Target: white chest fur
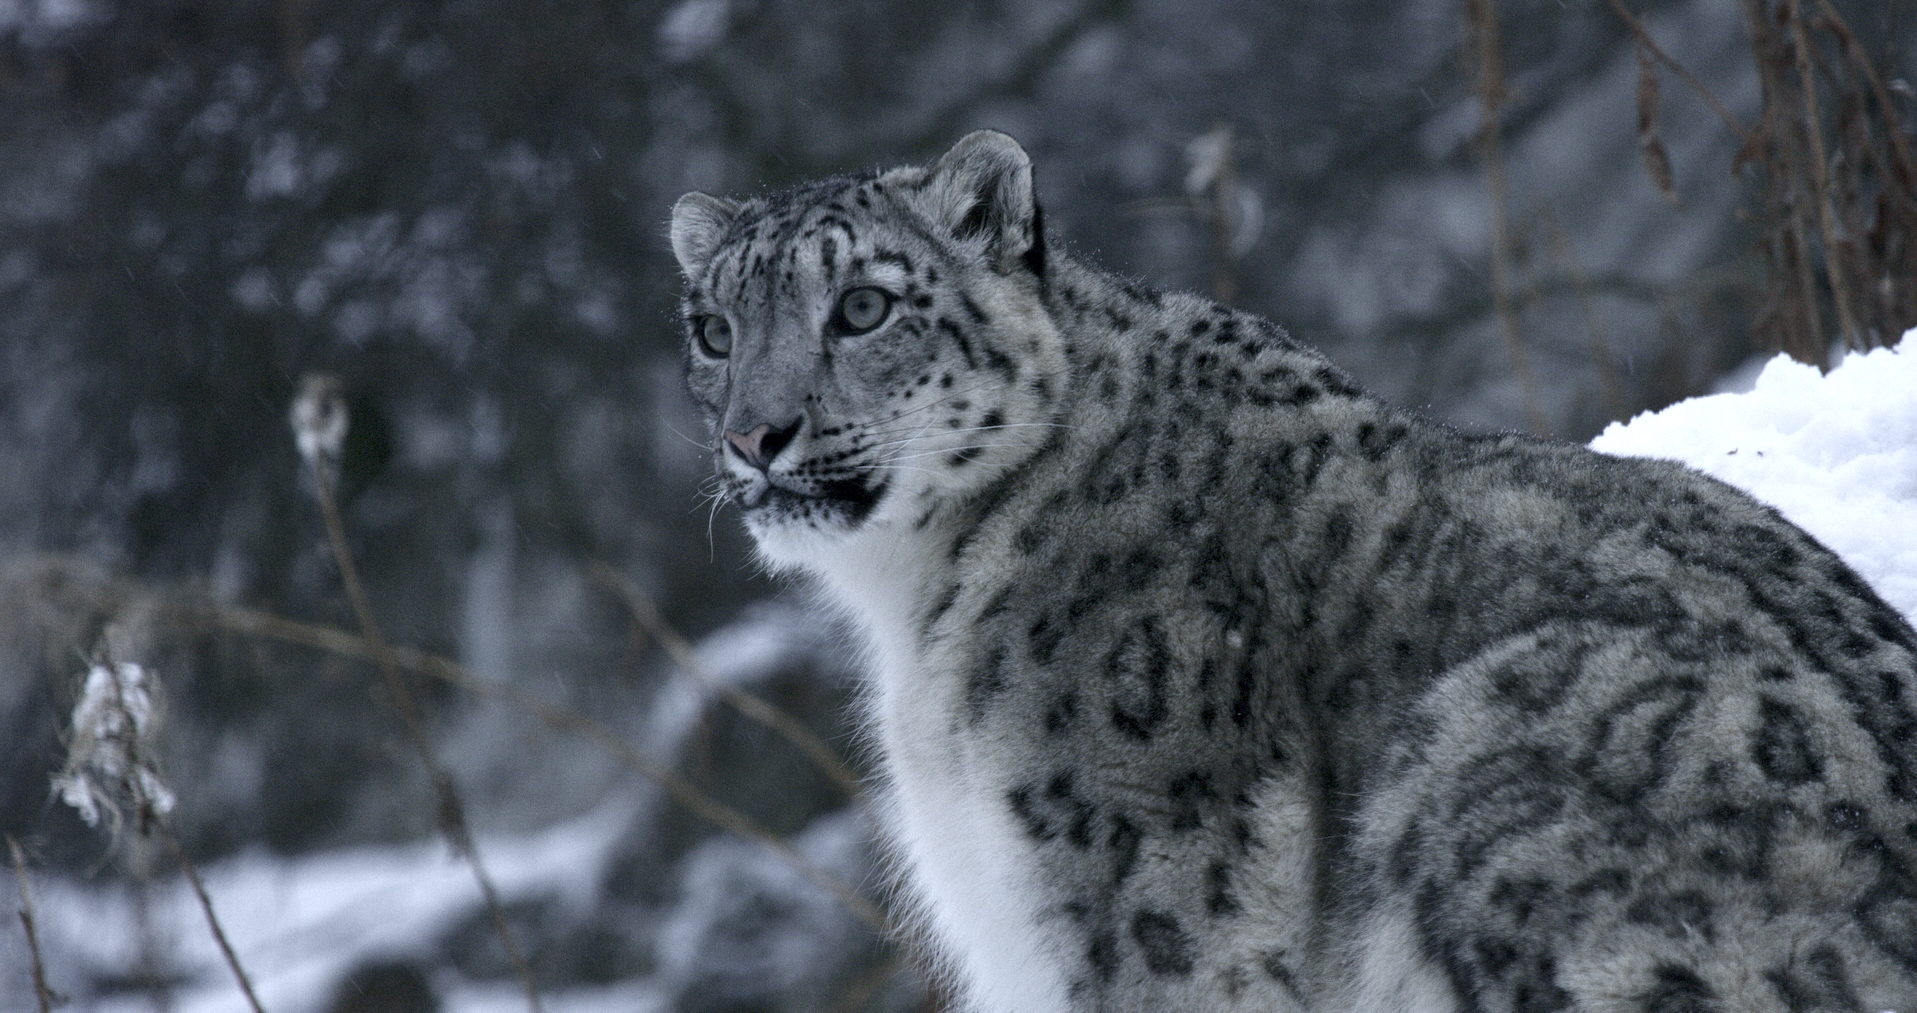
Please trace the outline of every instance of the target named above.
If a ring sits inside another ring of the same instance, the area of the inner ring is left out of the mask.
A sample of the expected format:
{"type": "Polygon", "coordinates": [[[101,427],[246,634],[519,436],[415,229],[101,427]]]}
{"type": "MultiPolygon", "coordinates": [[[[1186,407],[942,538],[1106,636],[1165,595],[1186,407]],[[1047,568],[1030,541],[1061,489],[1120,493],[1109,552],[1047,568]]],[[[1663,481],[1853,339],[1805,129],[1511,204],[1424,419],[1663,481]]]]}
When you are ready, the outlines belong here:
{"type": "Polygon", "coordinates": [[[928,647],[919,638],[919,618],[944,584],[942,554],[916,539],[884,538],[884,531],[870,531],[855,544],[807,562],[833,599],[850,613],[869,639],[868,668],[874,691],[871,714],[884,755],[891,795],[884,800],[886,825],[902,857],[929,924],[966,989],[970,1004],[980,1011],[1036,1013],[1068,1008],[1058,939],[1045,932],[1035,859],[1006,802],[1007,763],[968,729],[964,716],[964,648],[947,643],[928,647]]]}

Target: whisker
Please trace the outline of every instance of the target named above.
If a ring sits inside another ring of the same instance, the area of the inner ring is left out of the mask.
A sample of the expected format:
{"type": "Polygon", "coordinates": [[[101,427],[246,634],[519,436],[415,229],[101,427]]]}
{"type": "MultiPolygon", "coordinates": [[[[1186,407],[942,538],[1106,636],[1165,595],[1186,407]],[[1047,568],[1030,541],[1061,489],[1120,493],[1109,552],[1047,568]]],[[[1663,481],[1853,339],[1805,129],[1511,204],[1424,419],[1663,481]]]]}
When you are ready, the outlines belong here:
{"type": "Polygon", "coordinates": [[[697,440],[681,432],[674,426],[669,423],[663,423],[664,427],[681,439],[708,453],[717,451],[717,440],[705,441],[697,440]]]}
{"type": "Polygon", "coordinates": [[[899,462],[973,451],[987,451],[999,448],[1004,444],[976,444],[972,445],[961,446],[901,455],[887,459],[884,463],[888,465],[893,465],[899,462]]]}

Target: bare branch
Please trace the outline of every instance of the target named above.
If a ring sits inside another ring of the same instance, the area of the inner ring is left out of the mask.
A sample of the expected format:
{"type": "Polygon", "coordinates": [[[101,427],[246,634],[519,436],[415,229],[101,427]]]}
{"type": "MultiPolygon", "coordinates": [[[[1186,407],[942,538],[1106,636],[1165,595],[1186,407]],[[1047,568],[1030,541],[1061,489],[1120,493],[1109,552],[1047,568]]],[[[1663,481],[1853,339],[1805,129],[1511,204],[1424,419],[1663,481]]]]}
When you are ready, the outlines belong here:
{"type": "MultiPolygon", "coordinates": [[[[859,918],[888,936],[896,930],[892,920],[878,907],[839,877],[816,865],[786,842],[737,810],[712,799],[675,772],[634,749],[611,728],[584,715],[546,703],[515,688],[475,677],[452,661],[410,648],[388,647],[397,665],[490,699],[499,700],[533,717],[550,729],[570,733],[605,750],[633,770],[662,788],[675,802],[714,825],[767,847],[805,878],[829,892],[859,918]]],[[[364,660],[373,658],[369,642],[344,631],[243,608],[186,608],[188,614],[220,628],[309,647],[364,660]]]]}
{"type": "Polygon", "coordinates": [[[155,817],[149,824],[168,846],[176,861],[188,880],[198,900],[211,934],[236,980],[253,1013],[264,1013],[250,981],[230,944],[213,908],[211,900],[195,867],[187,857],[177,840],[165,824],[164,819],[155,817]]]}
{"type": "Polygon", "coordinates": [[[1496,13],[1491,0],[1466,0],[1466,14],[1471,35],[1475,38],[1479,69],[1478,88],[1482,119],[1478,140],[1485,166],[1489,200],[1493,299],[1497,321],[1519,389],[1527,424],[1533,433],[1544,435],[1549,429],[1540,406],[1537,384],[1524,347],[1513,295],[1513,255],[1508,220],[1508,184],[1505,170],[1501,126],[1501,108],[1507,96],[1503,75],[1496,13]]]}
{"type": "Polygon", "coordinates": [[[1733,132],[1737,134],[1745,146],[1753,146],[1756,141],[1750,129],[1745,126],[1722,104],[1712,92],[1683,65],[1674,59],[1659,45],[1640,20],[1619,0],[1608,0],[1609,5],[1632,32],[1639,44],[1693,89],[1733,132]]]}
{"type": "Polygon", "coordinates": [[[1824,247],[1824,266],[1829,281],[1843,339],[1847,349],[1861,350],[1865,345],[1850,303],[1850,293],[1830,196],[1829,168],[1824,144],[1821,117],[1817,107],[1816,77],[1811,64],[1811,46],[1801,7],[1796,0],[1785,0],[1785,7],[1795,41],[1795,61],[1800,81],[1802,103],[1810,149],[1813,189],[1819,225],[1824,247]]]}
{"type": "Polygon", "coordinates": [[[438,822],[453,849],[471,868],[496,934],[523,987],[531,1013],[541,1013],[542,1005],[530,968],[505,917],[495,887],[472,838],[462,802],[451,775],[438,760],[411,693],[373,615],[348,544],[332,486],[332,461],[347,424],[337,387],[307,383],[293,406],[293,421],[303,458],[308,462],[328,537],[347,595],[393,705],[400,715],[411,745],[427,771],[436,795],[438,822]],[[331,455],[315,437],[316,419],[330,419],[338,415],[331,455]]]}
{"type": "Polygon", "coordinates": [[[24,931],[30,954],[31,972],[39,1013],[50,1013],[54,1003],[54,996],[46,981],[45,969],[35,926],[35,911],[25,867],[25,861],[22,849],[12,835],[7,835],[7,842],[16,873],[22,906],[18,913],[24,931]]]}
{"type": "Polygon", "coordinates": [[[857,797],[862,789],[857,777],[847,768],[833,749],[790,714],[748,690],[713,679],[700,662],[690,643],[667,624],[654,605],[632,582],[604,562],[594,562],[592,574],[617,595],[637,623],[662,645],[679,669],[747,717],[765,726],[786,739],[813,761],[849,797],[857,797]]]}
{"type": "Polygon", "coordinates": [[[1638,68],[1637,99],[1638,125],[1638,139],[1641,155],[1654,184],[1669,203],[1677,207],[1680,202],[1674,187],[1673,171],[1668,154],[1659,137],[1660,88],[1655,65],[1646,47],[1640,43],[1634,47],[1638,68]]]}

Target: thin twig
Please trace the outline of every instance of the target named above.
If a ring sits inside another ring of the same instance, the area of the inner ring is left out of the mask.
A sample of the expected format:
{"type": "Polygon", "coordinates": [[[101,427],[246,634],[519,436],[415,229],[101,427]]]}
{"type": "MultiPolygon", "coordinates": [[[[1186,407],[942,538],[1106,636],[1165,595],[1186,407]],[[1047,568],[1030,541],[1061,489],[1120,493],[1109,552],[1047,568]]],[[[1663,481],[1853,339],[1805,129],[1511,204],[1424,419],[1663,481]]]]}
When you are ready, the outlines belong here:
{"type": "Polygon", "coordinates": [[[1772,29],[1767,0],[1741,0],[1763,98],[1759,134],[1762,143],[1748,145],[1739,158],[1762,159],[1767,180],[1765,213],[1767,258],[1771,282],[1759,327],[1774,334],[1777,346],[1799,361],[1827,366],[1829,345],[1824,335],[1806,221],[1810,201],[1801,194],[1803,146],[1801,125],[1786,116],[1789,94],[1787,45],[1772,29]]]}
{"type": "Polygon", "coordinates": [[[1571,246],[1560,221],[1547,210],[1546,218],[1550,248],[1554,256],[1562,263],[1572,284],[1588,333],[1594,363],[1599,376],[1600,386],[1611,418],[1623,420],[1629,412],[1613,357],[1602,329],[1590,279],[1571,246]]]}
{"type": "MultiPolygon", "coordinates": [[[[894,932],[892,920],[846,881],[811,862],[801,853],[739,811],[710,798],[680,775],[636,750],[609,727],[586,716],[547,703],[513,687],[477,678],[450,660],[408,647],[387,647],[397,665],[486,698],[501,701],[534,717],[549,729],[570,733],[605,750],[637,773],[661,787],[681,806],[716,826],[768,848],[801,875],[830,893],[863,921],[888,936],[894,932]]],[[[301,622],[258,611],[233,608],[189,608],[192,615],[228,630],[324,650],[343,656],[369,660],[374,656],[368,641],[336,628],[301,622]]]]}
{"type": "Polygon", "coordinates": [[[252,1010],[256,1013],[264,1013],[250,981],[228,940],[214,911],[210,897],[196,869],[162,819],[156,816],[148,820],[148,826],[156,831],[168,846],[179,866],[187,878],[200,904],[211,934],[252,1010]]]}
{"type": "Polygon", "coordinates": [[[1917,179],[1917,159],[1902,131],[1895,129],[1894,114],[1895,108],[1888,89],[1864,48],[1846,22],[1828,0],[1818,0],[1828,28],[1842,41],[1854,65],[1870,84],[1877,103],[1892,125],[1886,132],[1897,167],[1906,185],[1917,179]]]}
{"type": "Polygon", "coordinates": [[[715,679],[704,668],[691,645],[666,622],[651,601],[627,578],[603,562],[594,562],[593,575],[615,593],[642,628],[662,645],[679,669],[747,717],[760,723],[786,739],[816,764],[849,797],[857,797],[862,789],[859,781],[830,746],[788,713],[750,691],[715,679]]]}
{"type": "Polygon", "coordinates": [[[1810,41],[1805,27],[1802,9],[1796,0],[1784,0],[1795,41],[1795,63],[1800,78],[1806,130],[1811,150],[1812,180],[1819,224],[1825,251],[1824,263],[1846,349],[1855,351],[1863,348],[1862,337],[1850,304],[1850,294],[1829,193],[1829,174],[1822,134],[1821,118],[1817,108],[1816,78],[1811,63],[1810,41]]]}
{"type": "Polygon", "coordinates": [[[1501,132],[1501,108],[1506,95],[1502,71],[1497,19],[1491,0],[1466,0],[1467,15],[1476,36],[1479,71],[1479,95],[1482,119],[1478,138],[1485,167],[1490,201],[1489,210],[1492,250],[1492,279],[1495,314],[1520,392],[1527,424],[1534,433],[1543,435],[1549,430],[1540,405],[1536,381],[1523,344],[1512,293],[1513,256],[1508,223],[1508,189],[1501,132]]]}
{"type": "Polygon", "coordinates": [[[50,1013],[55,1001],[46,980],[45,969],[35,926],[35,911],[28,880],[23,852],[17,841],[12,835],[7,835],[7,841],[16,873],[22,905],[18,915],[23,927],[30,954],[31,972],[39,1013],[50,1013]]]}
{"type": "Polygon", "coordinates": [[[470,866],[495,932],[522,985],[531,1013],[541,1013],[542,1006],[530,967],[518,945],[500,903],[496,889],[472,837],[462,803],[450,773],[441,764],[426,733],[416,703],[405,683],[394,655],[372,613],[348,545],[326,465],[315,456],[310,467],[327,532],[345,589],[371,656],[382,675],[388,694],[400,715],[411,744],[426,769],[437,797],[439,823],[453,850],[470,866]]]}
{"type": "Polygon", "coordinates": [[[1702,99],[1747,146],[1755,143],[1751,131],[1728,110],[1707,87],[1684,66],[1669,55],[1657,42],[1640,20],[1619,0],[1607,0],[1612,9],[1625,23],[1642,46],[1693,89],[1702,99]]]}

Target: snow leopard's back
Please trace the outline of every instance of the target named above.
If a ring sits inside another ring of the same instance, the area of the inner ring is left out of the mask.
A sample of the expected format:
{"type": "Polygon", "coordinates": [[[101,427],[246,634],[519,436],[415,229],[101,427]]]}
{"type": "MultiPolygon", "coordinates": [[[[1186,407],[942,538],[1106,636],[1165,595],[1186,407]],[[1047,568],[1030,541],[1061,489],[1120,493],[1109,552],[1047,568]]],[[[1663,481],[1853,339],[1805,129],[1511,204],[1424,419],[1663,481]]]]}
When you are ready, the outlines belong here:
{"type": "Polygon", "coordinates": [[[744,205],[692,197],[675,212],[674,243],[688,277],[689,387],[713,421],[720,474],[771,562],[814,573],[872,634],[874,719],[890,789],[893,836],[945,956],[980,1009],[1917,1010],[1917,635],[1832,555],[1766,507],[1690,470],[1516,437],[1468,438],[1384,406],[1269,323],[1196,298],[1146,292],[1046,250],[1023,151],[1003,135],[972,135],[934,166],[824,184],[744,205]]]}

